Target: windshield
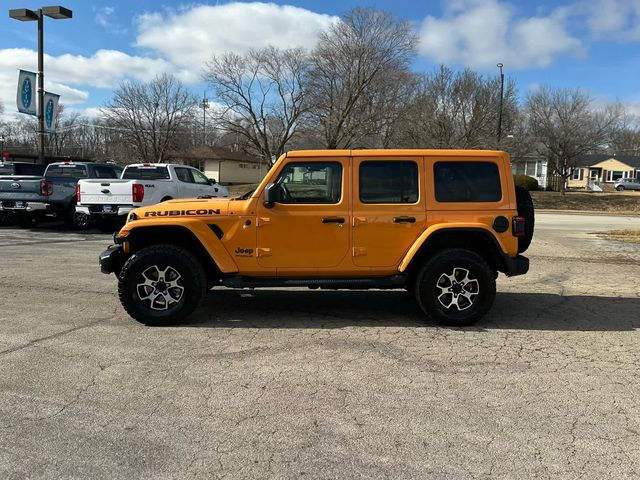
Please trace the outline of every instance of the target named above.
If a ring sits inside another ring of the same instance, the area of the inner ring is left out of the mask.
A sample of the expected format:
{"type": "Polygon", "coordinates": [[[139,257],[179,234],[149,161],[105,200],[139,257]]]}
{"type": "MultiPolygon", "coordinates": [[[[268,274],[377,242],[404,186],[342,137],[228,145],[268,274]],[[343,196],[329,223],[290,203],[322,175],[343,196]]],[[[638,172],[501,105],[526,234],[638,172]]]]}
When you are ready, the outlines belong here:
{"type": "Polygon", "coordinates": [[[150,180],[170,179],[169,173],[167,167],[154,166],[156,167],[127,167],[122,175],[122,179],[150,180]]]}

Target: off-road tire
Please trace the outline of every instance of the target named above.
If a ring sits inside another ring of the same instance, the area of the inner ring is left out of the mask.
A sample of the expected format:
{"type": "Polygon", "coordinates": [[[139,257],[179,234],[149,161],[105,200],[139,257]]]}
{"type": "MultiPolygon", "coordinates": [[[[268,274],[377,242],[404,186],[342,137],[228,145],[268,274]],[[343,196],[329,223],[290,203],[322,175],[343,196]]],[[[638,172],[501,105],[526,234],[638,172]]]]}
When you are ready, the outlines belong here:
{"type": "Polygon", "coordinates": [[[416,301],[425,314],[435,322],[443,325],[458,326],[467,326],[476,322],[484,316],[493,305],[496,293],[495,272],[483,258],[474,252],[464,249],[447,249],[436,254],[425,262],[421,269],[417,272],[414,290],[416,301]],[[456,300],[456,305],[461,305],[466,308],[460,310],[458,306],[447,308],[442,304],[453,300],[453,293],[442,296],[442,291],[447,287],[446,283],[438,285],[443,276],[461,274],[461,270],[467,271],[466,278],[471,280],[465,293],[472,295],[475,288],[471,282],[477,281],[477,292],[469,302],[469,306],[456,300]]]}
{"type": "Polygon", "coordinates": [[[206,276],[203,268],[194,255],[182,248],[171,245],[155,245],[143,249],[133,254],[125,263],[118,277],[118,291],[120,302],[129,315],[141,323],[151,326],[162,326],[178,324],[197,308],[205,294],[206,282],[206,276]],[[139,281],[143,278],[143,273],[155,266],[166,270],[170,267],[180,274],[181,285],[184,289],[181,297],[176,304],[164,310],[153,309],[139,297],[139,281]]]}
{"type": "Polygon", "coordinates": [[[535,217],[533,201],[531,196],[528,190],[521,186],[515,186],[517,209],[518,215],[525,218],[525,235],[518,238],[518,253],[524,253],[529,247],[533,238],[535,223],[535,217]]]}

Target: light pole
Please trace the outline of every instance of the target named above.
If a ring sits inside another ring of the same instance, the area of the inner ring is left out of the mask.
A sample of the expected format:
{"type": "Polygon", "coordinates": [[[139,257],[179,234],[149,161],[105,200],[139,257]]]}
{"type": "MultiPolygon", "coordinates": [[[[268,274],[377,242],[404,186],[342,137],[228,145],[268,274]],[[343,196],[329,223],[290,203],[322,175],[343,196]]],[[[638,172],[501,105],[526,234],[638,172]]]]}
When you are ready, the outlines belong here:
{"type": "Polygon", "coordinates": [[[206,91],[203,95],[203,99],[201,103],[200,102],[200,106],[203,110],[203,145],[207,146],[206,145],[206,110],[210,107],[209,102],[206,96],[206,91]]]}
{"type": "Polygon", "coordinates": [[[37,109],[38,127],[39,151],[38,160],[40,164],[44,164],[44,137],[45,133],[44,128],[44,50],[43,25],[44,15],[54,19],[68,19],[72,18],[72,11],[62,6],[50,6],[43,7],[35,11],[28,9],[13,9],[9,10],[9,17],[21,21],[37,21],[38,35],[38,104],[37,109]]]}
{"type": "Polygon", "coordinates": [[[0,161],[1,163],[4,159],[4,149],[5,137],[2,135],[0,135],[0,161]]]}
{"type": "Polygon", "coordinates": [[[503,100],[504,86],[504,81],[503,64],[498,62],[497,66],[500,72],[500,96],[498,117],[497,136],[497,142],[499,147],[501,141],[502,127],[503,100]]]}

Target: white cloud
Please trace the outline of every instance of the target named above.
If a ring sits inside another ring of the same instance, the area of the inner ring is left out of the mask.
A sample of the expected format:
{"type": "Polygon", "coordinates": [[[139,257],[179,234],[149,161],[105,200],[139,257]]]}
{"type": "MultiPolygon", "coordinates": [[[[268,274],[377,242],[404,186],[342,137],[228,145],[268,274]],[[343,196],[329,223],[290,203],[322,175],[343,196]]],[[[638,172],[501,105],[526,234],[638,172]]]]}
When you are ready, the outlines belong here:
{"type": "Polygon", "coordinates": [[[508,68],[520,69],[527,68],[543,68],[549,66],[557,56],[566,54],[576,56],[583,54],[581,42],[567,31],[564,16],[559,12],[548,15],[523,18],[516,17],[516,9],[509,4],[493,0],[453,0],[448,3],[444,16],[440,18],[430,16],[426,17],[421,26],[419,51],[424,56],[436,62],[449,63],[459,63],[474,68],[495,67],[496,63],[501,62],[508,68]]]}
{"type": "Polygon", "coordinates": [[[200,5],[177,12],[153,13],[143,15],[138,18],[138,34],[136,46],[150,49],[183,69],[183,74],[186,81],[198,82],[203,65],[214,54],[220,54],[229,51],[243,53],[250,49],[271,45],[281,48],[302,47],[310,49],[315,46],[319,34],[339,18],[292,6],[255,2],[253,3],[232,3],[221,5],[200,5]]]}
{"type": "Polygon", "coordinates": [[[111,6],[105,6],[98,9],[94,19],[97,24],[109,32],[115,34],[123,34],[127,33],[127,29],[121,26],[116,17],[115,12],[115,8],[111,6]]]}
{"type": "Polygon", "coordinates": [[[586,15],[587,25],[592,33],[597,37],[606,38],[613,38],[617,40],[628,41],[636,41],[640,40],[640,0],[587,0],[578,5],[579,9],[586,15]]]}
{"type": "MultiPolygon", "coordinates": [[[[45,89],[61,95],[61,102],[68,106],[83,103],[88,100],[88,92],[72,86],[88,86],[102,88],[112,88],[121,80],[127,77],[145,81],[153,78],[156,74],[173,70],[171,64],[163,60],[128,55],[120,51],[108,50],[100,50],[90,57],[66,54],[59,56],[45,55],[45,89]]],[[[37,71],[37,52],[27,49],[0,49],[0,63],[3,67],[0,71],[0,101],[9,109],[15,102],[18,69],[37,71]]]]}

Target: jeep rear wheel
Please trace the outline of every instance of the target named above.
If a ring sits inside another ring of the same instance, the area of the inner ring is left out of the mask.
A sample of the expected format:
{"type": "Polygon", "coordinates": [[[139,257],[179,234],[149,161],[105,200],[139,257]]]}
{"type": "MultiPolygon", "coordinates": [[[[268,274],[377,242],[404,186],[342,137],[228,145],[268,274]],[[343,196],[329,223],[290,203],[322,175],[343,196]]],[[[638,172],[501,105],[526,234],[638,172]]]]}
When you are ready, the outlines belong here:
{"type": "Polygon", "coordinates": [[[518,215],[525,218],[525,232],[524,236],[518,238],[518,253],[522,253],[526,251],[530,245],[533,237],[535,222],[534,204],[530,192],[523,187],[517,185],[515,188],[518,215]]]}
{"type": "Polygon", "coordinates": [[[172,245],[158,245],[145,248],[133,254],[124,265],[118,279],[118,291],[120,300],[125,310],[136,320],[147,325],[168,325],[178,323],[193,312],[200,303],[205,293],[206,281],[205,272],[196,258],[188,251],[172,245]]]}
{"type": "Polygon", "coordinates": [[[463,326],[472,324],[484,316],[491,307],[494,301],[496,292],[495,279],[495,273],[485,260],[477,254],[468,250],[460,249],[451,249],[440,252],[426,262],[417,275],[414,290],[418,304],[425,314],[438,323],[446,325],[463,326]]]}

